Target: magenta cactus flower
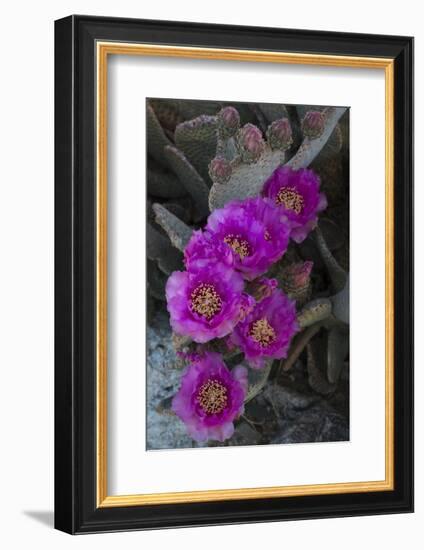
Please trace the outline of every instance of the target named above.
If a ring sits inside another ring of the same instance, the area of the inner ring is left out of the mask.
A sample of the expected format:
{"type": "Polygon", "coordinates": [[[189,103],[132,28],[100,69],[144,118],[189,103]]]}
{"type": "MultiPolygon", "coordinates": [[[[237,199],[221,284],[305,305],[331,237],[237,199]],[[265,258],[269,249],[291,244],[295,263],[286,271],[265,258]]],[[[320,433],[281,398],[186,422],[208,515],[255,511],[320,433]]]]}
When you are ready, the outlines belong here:
{"type": "Polygon", "coordinates": [[[227,244],[233,253],[235,261],[235,268],[240,271],[246,280],[251,280],[266,272],[271,265],[283,256],[287,248],[290,234],[290,227],[278,209],[274,207],[271,201],[258,197],[239,201],[230,202],[224,208],[215,210],[209,217],[205,230],[216,239],[227,244]]]}
{"type": "Polygon", "coordinates": [[[213,352],[206,352],[205,354],[194,357],[184,372],[179,391],[174,397],[172,403],[172,410],[184,423],[190,436],[195,440],[200,442],[210,440],[224,441],[232,436],[234,432],[234,422],[243,412],[248,383],[247,369],[241,366],[235,367],[231,372],[225,365],[220,354],[213,352]]]}
{"type": "Polygon", "coordinates": [[[279,167],[273,173],[269,179],[265,182],[263,190],[263,195],[271,199],[279,208],[281,212],[285,214],[291,226],[290,238],[299,243],[305,239],[311,230],[316,227],[318,220],[318,214],[327,208],[327,200],[324,193],[320,192],[320,180],[318,175],[311,169],[300,169],[296,171],[289,167],[279,167]]]}
{"type": "Polygon", "coordinates": [[[244,285],[243,279],[240,274],[230,267],[220,262],[211,262],[207,263],[199,262],[193,270],[182,272],[177,271],[172,273],[167,282],[166,289],[167,308],[170,315],[170,322],[173,329],[178,334],[189,337],[197,343],[204,343],[216,338],[221,338],[229,334],[240,319],[244,318],[253,305],[253,298],[243,293],[244,285]]]}
{"type": "Polygon", "coordinates": [[[296,317],[295,301],[290,300],[281,290],[276,289],[271,295],[261,300],[243,321],[238,324],[229,338],[232,344],[239,347],[245,354],[246,359],[253,368],[263,368],[266,359],[280,359],[285,358],[293,336],[299,329],[296,317]]]}
{"type": "Polygon", "coordinates": [[[224,243],[208,233],[198,230],[194,231],[184,251],[184,262],[186,269],[193,270],[201,268],[212,261],[213,262],[220,262],[230,267],[234,267],[235,261],[232,250],[224,243]]]}

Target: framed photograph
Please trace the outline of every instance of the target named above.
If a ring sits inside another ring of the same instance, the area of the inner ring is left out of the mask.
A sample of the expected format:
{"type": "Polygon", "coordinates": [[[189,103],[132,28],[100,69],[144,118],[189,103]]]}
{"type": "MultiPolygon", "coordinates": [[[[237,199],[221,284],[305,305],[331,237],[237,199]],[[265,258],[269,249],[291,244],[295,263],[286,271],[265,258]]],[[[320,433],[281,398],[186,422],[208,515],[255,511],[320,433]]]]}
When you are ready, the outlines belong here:
{"type": "Polygon", "coordinates": [[[55,23],[55,527],[71,534],[81,533],[405,512],[413,511],[413,38],[405,37],[72,16],[55,23]]]}

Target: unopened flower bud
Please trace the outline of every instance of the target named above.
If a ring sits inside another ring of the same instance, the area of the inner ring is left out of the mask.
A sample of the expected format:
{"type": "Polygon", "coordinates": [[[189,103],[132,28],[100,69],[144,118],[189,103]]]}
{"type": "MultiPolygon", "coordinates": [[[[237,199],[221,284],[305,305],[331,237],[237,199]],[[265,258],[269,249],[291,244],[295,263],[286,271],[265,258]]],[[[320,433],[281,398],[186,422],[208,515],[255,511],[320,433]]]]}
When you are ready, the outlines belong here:
{"type": "Polygon", "coordinates": [[[283,151],[287,150],[291,145],[293,141],[292,135],[292,131],[290,123],[288,118],[282,118],[274,121],[268,128],[267,135],[268,142],[272,149],[279,149],[283,151]]]}
{"type": "Polygon", "coordinates": [[[239,128],[240,124],[240,117],[238,111],[233,107],[229,106],[224,108],[218,113],[218,117],[219,127],[223,137],[228,138],[234,136],[239,128]]]}
{"type": "Polygon", "coordinates": [[[219,183],[226,183],[230,179],[232,172],[231,165],[229,161],[222,157],[216,157],[209,163],[209,174],[212,180],[213,181],[219,183]]]}
{"type": "Polygon", "coordinates": [[[254,162],[259,159],[263,152],[265,147],[265,143],[263,139],[261,131],[255,125],[248,123],[239,130],[237,137],[237,146],[243,162],[250,163],[254,162]]]}
{"type": "Polygon", "coordinates": [[[284,268],[281,276],[283,289],[289,297],[296,300],[301,306],[309,298],[311,290],[311,273],[313,266],[313,261],[306,261],[304,262],[300,262],[294,263],[284,268]]]}
{"type": "Polygon", "coordinates": [[[325,124],[324,116],[322,112],[318,111],[308,111],[304,117],[301,125],[304,136],[310,139],[315,139],[321,136],[324,130],[325,124]]]}
{"type": "Polygon", "coordinates": [[[248,293],[257,301],[255,302],[260,302],[261,300],[270,296],[278,285],[278,281],[275,279],[270,279],[265,277],[261,277],[256,279],[248,284],[247,289],[248,293]]]}

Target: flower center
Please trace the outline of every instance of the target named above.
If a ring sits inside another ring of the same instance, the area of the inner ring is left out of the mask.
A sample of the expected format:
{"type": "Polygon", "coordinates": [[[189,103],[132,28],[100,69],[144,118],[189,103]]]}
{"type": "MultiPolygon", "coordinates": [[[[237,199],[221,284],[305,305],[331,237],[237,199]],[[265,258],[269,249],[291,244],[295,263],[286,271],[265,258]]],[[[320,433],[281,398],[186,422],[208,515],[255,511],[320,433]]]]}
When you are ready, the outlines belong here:
{"type": "Polygon", "coordinates": [[[222,299],[215,289],[215,287],[211,284],[202,283],[191,292],[191,308],[192,310],[208,320],[218,313],[219,313],[222,308],[222,299]]]}
{"type": "Polygon", "coordinates": [[[282,187],[276,196],[275,201],[277,205],[283,205],[289,210],[293,210],[296,214],[300,214],[304,206],[304,200],[302,195],[298,193],[294,187],[282,187]]]}
{"type": "Polygon", "coordinates": [[[199,389],[197,396],[197,400],[200,405],[206,414],[218,414],[223,411],[227,404],[228,399],[227,394],[227,388],[222,384],[216,380],[212,379],[208,379],[199,389]]]}
{"type": "Polygon", "coordinates": [[[264,234],[264,238],[266,241],[270,241],[271,239],[271,235],[268,230],[265,230],[264,234]]]}
{"type": "Polygon", "coordinates": [[[246,257],[250,255],[250,249],[249,242],[245,239],[244,239],[239,235],[229,234],[224,238],[224,242],[230,246],[234,252],[238,254],[242,260],[246,257]]]}
{"type": "Polygon", "coordinates": [[[276,337],[275,331],[273,328],[265,318],[262,318],[252,323],[250,329],[249,334],[252,338],[255,341],[262,347],[266,347],[275,341],[276,337]]]}

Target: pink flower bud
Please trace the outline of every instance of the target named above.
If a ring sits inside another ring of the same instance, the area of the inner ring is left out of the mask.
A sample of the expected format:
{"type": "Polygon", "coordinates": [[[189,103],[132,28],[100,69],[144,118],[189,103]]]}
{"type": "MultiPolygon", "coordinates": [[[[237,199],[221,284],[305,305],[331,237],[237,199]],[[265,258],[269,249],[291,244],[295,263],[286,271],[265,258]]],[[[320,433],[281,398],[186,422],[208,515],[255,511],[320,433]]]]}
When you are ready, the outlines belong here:
{"type": "Polygon", "coordinates": [[[230,179],[232,172],[231,165],[229,161],[222,157],[216,157],[209,163],[209,174],[212,180],[213,181],[219,183],[226,183],[230,179]]]}
{"type": "Polygon", "coordinates": [[[278,285],[278,281],[275,279],[271,279],[264,277],[260,277],[248,284],[247,289],[250,295],[258,302],[265,298],[269,297],[278,285]]]}
{"type": "Polygon", "coordinates": [[[240,117],[238,111],[233,107],[229,106],[224,108],[219,112],[218,117],[219,125],[221,130],[225,138],[232,137],[236,133],[240,125],[240,117]]]}
{"type": "Polygon", "coordinates": [[[300,262],[294,263],[284,268],[281,275],[283,288],[287,295],[296,300],[298,303],[303,304],[309,297],[311,290],[311,274],[313,266],[313,261],[306,261],[304,262],[300,262]]]}
{"type": "Polygon", "coordinates": [[[324,130],[325,124],[324,116],[322,112],[318,111],[308,111],[305,115],[302,122],[302,131],[305,137],[313,139],[320,137],[324,130]]]}
{"type": "Polygon", "coordinates": [[[261,131],[255,125],[248,123],[239,130],[237,137],[237,144],[239,152],[244,162],[251,163],[259,159],[263,152],[264,151],[265,143],[263,139],[261,131]]]}
{"type": "Polygon", "coordinates": [[[291,145],[293,141],[292,136],[292,131],[290,123],[288,118],[282,118],[274,121],[268,128],[267,132],[267,136],[268,142],[272,149],[279,149],[283,151],[287,150],[291,145]]]}
{"type": "Polygon", "coordinates": [[[286,278],[290,281],[291,285],[295,287],[300,288],[304,286],[309,283],[310,276],[312,269],[313,265],[313,261],[306,261],[292,264],[285,269],[284,274],[286,278]]]}

